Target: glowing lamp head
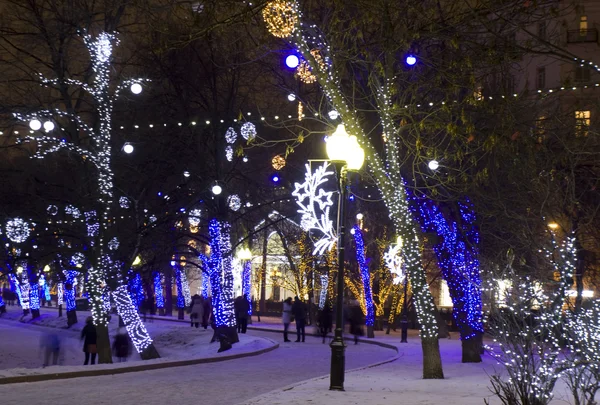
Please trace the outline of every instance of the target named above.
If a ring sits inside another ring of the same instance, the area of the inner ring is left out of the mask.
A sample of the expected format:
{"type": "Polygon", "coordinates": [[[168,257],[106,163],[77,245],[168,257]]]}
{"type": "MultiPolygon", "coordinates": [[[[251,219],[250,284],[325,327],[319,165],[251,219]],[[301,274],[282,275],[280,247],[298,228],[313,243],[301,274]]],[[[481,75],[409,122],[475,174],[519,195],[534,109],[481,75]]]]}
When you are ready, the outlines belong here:
{"type": "Polygon", "coordinates": [[[439,162],[436,160],[431,160],[428,164],[429,169],[432,170],[437,170],[439,167],[439,162]]]}
{"type": "Polygon", "coordinates": [[[45,265],[43,269],[43,272],[47,272],[46,273],[50,272],[50,267],[49,265],[45,265]]]}
{"type": "Polygon", "coordinates": [[[361,220],[363,220],[364,216],[362,213],[358,213],[356,216],[356,219],[360,221],[361,220]]]}
{"type": "Polygon", "coordinates": [[[132,264],[134,266],[140,265],[141,263],[141,257],[138,255],[135,259],[132,264]]]}
{"type": "Polygon", "coordinates": [[[559,224],[555,222],[550,222],[552,223],[548,223],[548,225],[547,225],[550,229],[555,230],[559,228],[559,224]]]}
{"type": "Polygon", "coordinates": [[[288,55],[285,60],[285,63],[288,68],[293,69],[297,68],[300,62],[298,56],[291,54],[293,55],[288,55]]]}
{"type": "Polygon", "coordinates": [[[351,136],[347,133],[343,124],[340,124],[334,133],[326,139],[326,148],[329,159],[333,161],[345,161],[348,169],[351,170],[359,170],[362,166],[364,162],[364,151],[358,143],[356,136],[351,136]]]}
{"type": "Polygon", "coordinates": [[[134,150],[134,146],[128,143],[123,146],[123,151],[128,154],[131,154],[134,150]]]}
{"type": "Polygon", "coordinates": [[[405,59],[407,65],[412,66],[416,65],[417,59],[414,55],[410,54],[411,55],[407,55],[405,59]]]}
{"type": "Polygon", "coordinates": [[[191,175],[189,171],[184,171],[183,174],[183,176],[187,178],[191,176],[189,175],[191,175]]]}
{"type": "Polygon", "coordinates": [[[31,129],[32,130],[36,131],[41,129],[42,125],[42,123],[37,119],[35,118],[30,121],[29,126],[31,129]]]}
{"type": "Polygon", "coordinates": [[[214,195],[220,195],[222,192],[223,191],[221,186],[217,184],[215,184],[212,188],[211,190],[214,195]]]}
{"type": "Polygon", "coordinates": [[[131,92],[136,95],[141,93],[143,89],[141,85],[142,84],[137,83],[133,83],[130,88],[131,92]]]}
{"type": "Polygon", "coordinates": [[[247,248],[242,248],[237,254],[237,258],[240,260],[248,260],[252,259],[252,255],[251,251],[247,248]]]}
{"type": "Polygon", "coordinates": [[[54,130],[55,126],[55,124],[51,121],[45,121],[43,125],[44,129],[46,132],[50,132],[54,130]]]}

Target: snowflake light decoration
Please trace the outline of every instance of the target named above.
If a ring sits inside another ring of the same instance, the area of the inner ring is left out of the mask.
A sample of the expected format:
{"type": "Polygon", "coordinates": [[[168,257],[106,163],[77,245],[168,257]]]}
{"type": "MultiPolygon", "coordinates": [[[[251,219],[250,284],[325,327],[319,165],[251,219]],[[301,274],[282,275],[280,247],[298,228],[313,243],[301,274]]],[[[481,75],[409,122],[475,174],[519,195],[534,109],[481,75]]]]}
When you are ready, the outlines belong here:
{"type": "Polygon", "coordinates": [[[334,192],[326,191],[322,187],[327,181],[329,176],[333,175],[333,171],[328,171],[329,163],[325,162],[313,173],[307,163],[306,167],[305,182],[301,184],[295,182],[295,191],[291,194],[296,198],[296,202],[300,208],[298,211],[302,215],[301,222],[301,227],[307,231],[312,229],[320,231],[321,237],[315,244],[313,254],[322,254],[327,250],[331,250],[337,239],[337,235],[333,227],[333,223],[330,218],[330,210],[333,205],[332,196],[334,192]]]}
{"type": "Polygon", "coordinates": [[[52,216],[57,215],[58,211],[58,207],[55,205],[49,205],[47,208],[47,213],[52,216]]]}
{"type": "Polygon", "coordinates": [[[119,246],[119,242],[117,237],[114,237],[108,242],[108,246],[110,250],[117,250],[119,246]]]}
{"type": "Polygon", "coordinates": [[[190,225],[196,228],[199,224],[201,219],[201,210],[199,209],[192,209],[189,214],[188,220],[190,225]]]}
{"type": "Polygon", "coordinates": [[[74,217],[72,218],[78,219],[81,215],[81,213],[79,209],[72,205],[67,205],[65,208],[65,212],[70,215],[74,217]]]}
{"type": "Polygon", "coordinates": [[[237,134],[233,127],[229,127],[226,132],[225,135],[225,139],[227,143],[232,144],[236,141],[237,137],[237,134]]]}
{"type": "Polygon", "coordinates": [[[235,194],[228,196],[227,202],[229,207],[232,211],[238,211],[241,207],[241,200],[239,196],[235,194]]]}
{"type": "Polygon", "coordinates": [[[233,147],[230,145],[229,145],[225,148],[226,158],[230,163],[233,159],[233,147]]]}
{"type": "Polygon", "coordinates": [[[240,132],[243,138],[249,141],[253,140],[256,137],[257,133],[256,128],[254,124],[250,122],[245,122],[241,127],[240,132]]]}
{"type": "Polygon", "coordinates": [[[6,222],[5,231],[8,238],[12,241],[16,243],[22,243],[26,241],[30,234],[30,229],[28,223],[22,219],[17,217],[6,222]]]}
{"type": "Polygon", "coordinates": [[[384,254],[384,260],[386,265],[391,272],[394,276],[393,281],[394,284],[399,284],[403,282],[405,277],[405,274],[403,270],[403,263],[401,254],[402,244],[392,244],[384,254]]]}
{"type": "Polygon", "coordinates": [[[130,208],[130,202],[128,198],[124,196],[122,196],[121,198],[120,196],[119,203],[121,208],[126,209],[130,208]]]}

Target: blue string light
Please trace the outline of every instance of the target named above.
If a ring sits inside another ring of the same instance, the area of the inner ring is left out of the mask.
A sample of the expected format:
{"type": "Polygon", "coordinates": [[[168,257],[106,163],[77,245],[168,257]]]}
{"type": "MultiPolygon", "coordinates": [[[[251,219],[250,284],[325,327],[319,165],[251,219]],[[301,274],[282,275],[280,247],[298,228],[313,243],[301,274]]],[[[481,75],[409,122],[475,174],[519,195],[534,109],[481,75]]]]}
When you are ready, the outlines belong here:
{"type": "Polygon", "coordinates": [[[245,297],[249,304],[248,315],[252,315],[252,311],[251,288],[251,260],[246,260],[243,267],[243,286],[242,284],[243,289],[243,293],[245,297]]]}
{"type": "Polygon", "coordinates": [[[157,308],[164,308],[165,306],[164,294],[163,293],[161,275],[159,272],[154,272],[154,278],[153,276],[154,284],[154,292],[156,303],[157,308]]]}
{"type": "Polygon", "coordinates": [[[211,289],[209,270],[205,269],[202,274],[202,288],[201,292],[202,296],[206,299],[210,296],[210,287],[211,289]]]}
{"type": "Polygon", "coordinates": [[[429,199],[416,197],[412,192],[407,189],[407,194],[411,202],[410,208],[418,219],[424,232],[435,232],[439,237],[439,241],[433,246],[443,278],[447,282],[453,305],[453,314],[461,334],[461,339],[467,340],[483,333],[483,323],[481,293],[481,282],[478,257],[479,232],[474,224],[476,218],[472,205],[468,199],[464,203],[458,202],[460,218],[460,223],[450,218],[445,217],[439,206],[429,199]]]}
{"type": "Polygon", "coordinates": [[[175,266],[176,268],[176,278],[177,300],[177,308],[185,308],[185,299],[183,289],[181,271],[180,266],[176,264],[175,266]]]}
{"type": "Polygon", "coordinates": [[[67,311],[72,311],[76,310],[75,293],[76,289],[75,286],[76,282],[76,278],[78,273],[77,271],[64,271],[66,278],[64,292],[64,299],[67,311]]]}
{"type": "Polygon", "coordinates": [[[365,321],[366,326],[373,326],[375,322],[375,314],[372,295],[371,286],[370,274],[364,249],[364,242],[361,229],[358,225],[354,225],[352,233],[354,237],[356,248],[356,255],[359,266],[365,299],[366,312],[367,310],[365,321]]]}
{"type": "Polygon", "coordinates": [[[144,298],[144,295],[141,277],[139,273],[130,274],[129,285],[129,293],[133,304],[138,311],[144,298]]]}

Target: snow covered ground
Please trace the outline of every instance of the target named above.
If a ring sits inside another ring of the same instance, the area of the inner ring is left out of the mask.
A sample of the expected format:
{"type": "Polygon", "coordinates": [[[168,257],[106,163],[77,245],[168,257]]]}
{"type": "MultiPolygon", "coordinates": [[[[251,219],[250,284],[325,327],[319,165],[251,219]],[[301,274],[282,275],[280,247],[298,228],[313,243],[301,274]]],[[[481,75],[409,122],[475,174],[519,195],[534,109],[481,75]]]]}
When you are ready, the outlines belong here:
{"type": "MultiPolygon", "coordinates": [[[[0,385],[0,397],[3,403],[39,402],[40,401],[70,405],[79,405],[84,402],[88,405],[138,405],[161,405],[174,403],[209,402],[213,404],[232,405],[285,386],[329,373],[330,359],[330,347],[317,338],[307,337],[306,343],[283,343],[281,335],[269,332],[249,331],[247,338],[260,338],[277,340],[280,344],[279,349],[257,356],[219,362],[123,374],[18,384],[0,385]]],[[[395,351],[374,345],[361,344],[348,346],[347,363],[348,368],[355,368],[386,360],[396,355],[395,351]]],[[[175,328],[182,333],[196,333],[188,324],[162,321],[147,324],[151,330],[175,328]]],[[[16,321],[0,321],[0,331],[6,326],[19,325],[16,321]]],[[[0,358],[4,357],[3,338],[0,342],[0,358]]],[[[30,331],[37,327],[30,325],[21,325],[30,331]]],[[[22,333],[18,332],[13,341],[21,340],[22,333]]],[[[33,336],[31,343],[37,351],[37,342],[33,336]]],[[[17,350],[29,350],[17,344],[17,350]]],[[[78,344],[75,348],[82,356],[78,344]]]]}
{"type": "MultiPolygon", "coordinates": [[[[0,378],[6,377],[70,371],[82,369],[83,359],[82,344],[79,338],[87,313],[80,314],[80,321],[67,330],[65,318],[57,318],[57,312],[48,310],[42,313],[41,317],[32,321],[29,316],[19,321],[20,314],[13,310],[0,319],[0,378]],[[57,333],[61,340],[60,365],[40,369],[44,361],[40,343],[42,339],[47,333],[57,333]]],[[[272,340],[248,335],[240,335],[240,342],[234,345],[232,349],[218,354],[219,343],[211,343],[212,329],[192,328],[188,324],[156,321],[148,323],[147,327],[154,339],[157,349],[161,355],[161,359],[149,362],[164,362],[176,360],[219,357],[257,351],[276,345],[272,340]]],[[[111,368],[143,364],[133,349],[134,354],[127,363],[120,365],[96,365],[101,368],[111,368]]],[[[109,330],[112,336],[119,326],[116,317],[109,324],[109,330]]]]}

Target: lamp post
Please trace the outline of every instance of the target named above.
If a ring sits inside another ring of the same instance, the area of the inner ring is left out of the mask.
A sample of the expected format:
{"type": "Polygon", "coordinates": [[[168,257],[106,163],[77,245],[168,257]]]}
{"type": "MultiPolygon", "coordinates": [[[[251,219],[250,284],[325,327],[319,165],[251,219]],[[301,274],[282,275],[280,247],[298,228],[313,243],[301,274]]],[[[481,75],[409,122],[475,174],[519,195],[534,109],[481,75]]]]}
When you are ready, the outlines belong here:
{"type": "Polygon", "coordinates": [[[338,208],[337,228],[338,240],[337,244],[338,250],[337,300],[336,305],[336,326],[333,340],[330,345],[332,351],[330,375],[330,390],[344,390],[345,354],[345,344],[343,338],[343,316],[344,282],[345,238],[345,210],[347,198],[347,170],[360,170],[364,162],[364,151],[358,143],[356,136],[350,136],[346,131],[344,125],[338,125],[336,131],[326,139],[326,148],[329,159],[335,164],[338,177],[340,190],[338,208]]]}

